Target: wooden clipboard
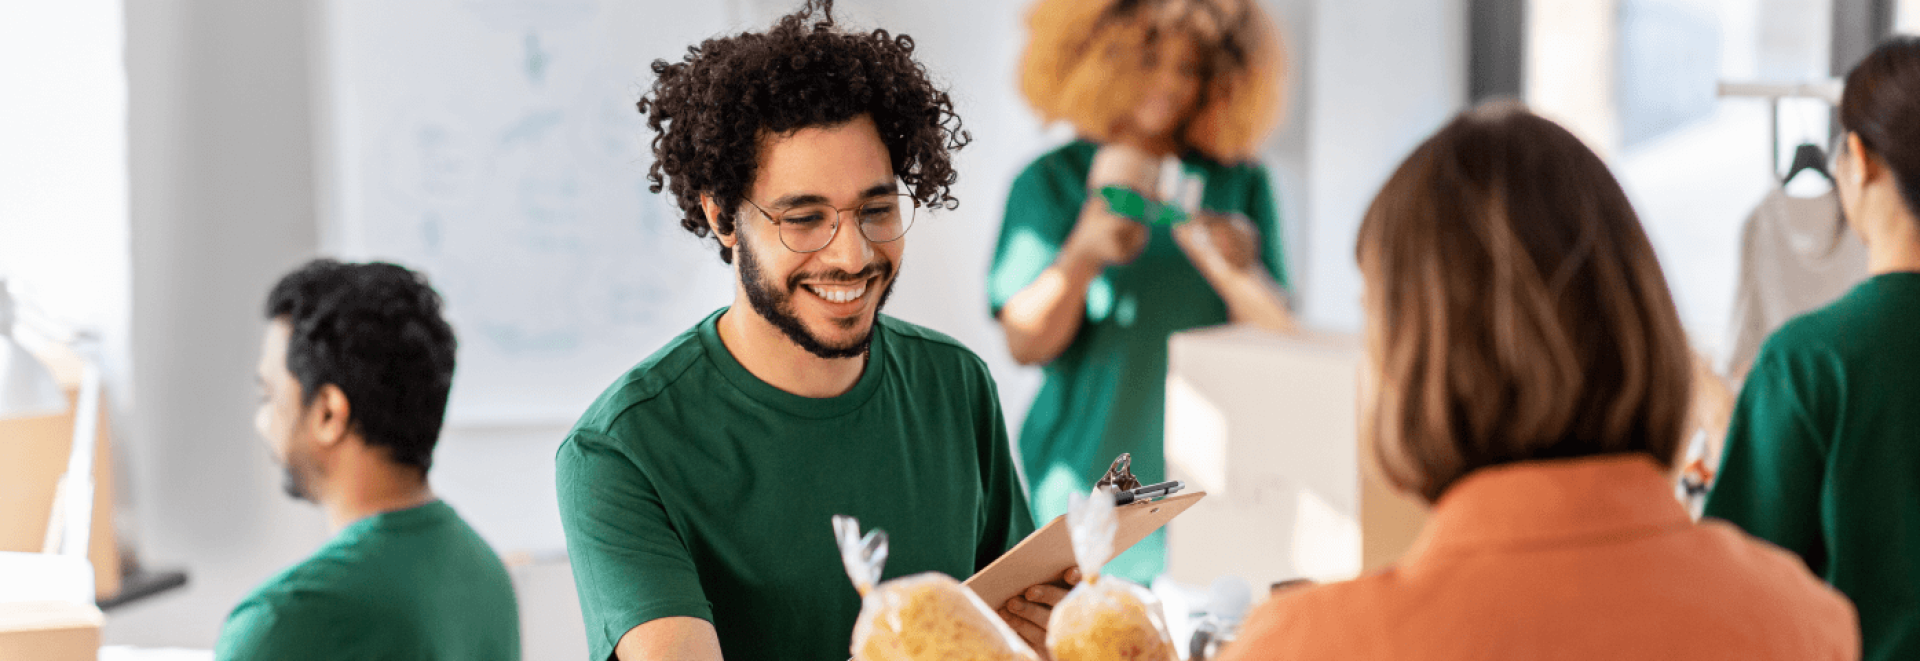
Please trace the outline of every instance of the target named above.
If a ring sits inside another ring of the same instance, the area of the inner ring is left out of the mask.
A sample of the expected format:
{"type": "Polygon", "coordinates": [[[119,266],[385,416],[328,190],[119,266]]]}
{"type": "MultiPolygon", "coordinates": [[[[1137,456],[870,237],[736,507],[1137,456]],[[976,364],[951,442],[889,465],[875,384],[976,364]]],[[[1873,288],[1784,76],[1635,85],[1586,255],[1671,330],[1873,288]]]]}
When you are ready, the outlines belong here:
{"type": "MultiPolygon", "coordinates": [[[[1009,599],[1034,585],[1054,580],[1076,563],[1064,514],[1024,539],[995,561],[963,582],[991,608],[999,608],[1009,599]]],[[[1192,492],[1169,496],[1158,500],[1136,502],[1116,508],[1118,524],[1114,542],[1115,555],[1131,547],[1206,496],[1206,492],[1192,492]]]]}

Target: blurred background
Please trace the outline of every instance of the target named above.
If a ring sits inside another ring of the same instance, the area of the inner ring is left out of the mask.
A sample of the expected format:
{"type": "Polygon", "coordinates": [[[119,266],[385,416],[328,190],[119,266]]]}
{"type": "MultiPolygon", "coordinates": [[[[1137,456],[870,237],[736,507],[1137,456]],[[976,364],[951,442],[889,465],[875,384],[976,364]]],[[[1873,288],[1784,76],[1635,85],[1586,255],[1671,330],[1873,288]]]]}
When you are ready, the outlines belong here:
{"type": "MultiPolygon", "coordinates": [[[[283,497],[278,472],[251,427],[264,291],[279,275],[315,255],[391,259],[426,271],[445,296],[463,346],[449,421],[431,478],[433,485],[515,568],[529,660],[581,658],[584,648],[554,495],[552,453],[576,414],[613,378],[731,296],[731,278],[712,250],[680,229],[669,203],[646,190],[647,131],[632,105],[652,79],[647,66],[711,35],[762,27],[797,4],[787,0],[303,0],[8,0],[0,11],[0,275],[36,315],[98,332],[111,438],[109,525],[123,564],[182,571],[186,584],[108,610],[107,644],[210,648],[225,614],[250,587],[312,551],[328,535],[319,510],[283,497]]],[[[1797,144],[1829,142],[1831,103],[1781,91],[1826,86],[1888,33],[1920,31],[1920,0],[1262,0],[1283,27],[1291,68],[1288,118],[1263,151],[1280,196],[1298,310],[1312,329],[1354,332],[1362,319],[1352,241],[1366,203],[1405,153],[1454,113],[1483,98],[1518,97],[1573,129],[1609,160],[1643,216],[1696,347],[1710,357],[1723,348],[1733,302],[1742,222],[1780,180],[1797,144]]],[[[958,155],[960,207],[917,224],[891,314],[959,337],[992,366],[1014,431],[1040,379],[1011,360],[985,302],[984,279],[1009,184],[1023,165],[1072,136],[1037,123],[1017,92],[1015,71],[1024,41],[1024,0],[841,0],[842,23],[913,35],[922,62],[951,89],[974,142],[958,155]]]]}

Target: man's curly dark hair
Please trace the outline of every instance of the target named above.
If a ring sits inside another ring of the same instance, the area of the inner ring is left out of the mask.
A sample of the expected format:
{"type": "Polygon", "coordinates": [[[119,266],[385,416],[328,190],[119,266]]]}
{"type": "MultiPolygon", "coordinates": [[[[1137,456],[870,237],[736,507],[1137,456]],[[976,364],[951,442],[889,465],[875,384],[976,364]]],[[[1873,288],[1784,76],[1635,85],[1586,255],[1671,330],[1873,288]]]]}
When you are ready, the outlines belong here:
{"type": "MultiPolygon", "coordinates": [[[[680,62],[654,61],[655,85],[636,105],[656,134],[651,145],[655,158],[648,175],[652,193],[668,188],[684,215],[680,225],[700,238],[712,233],[700,203],[703,193],[728,212],[716,222],[720,234],[733,233],[733,215],[755,178],[762,139],[806,128],[838,126],[863,114],[870,116],[889,152],[892,169],[922,206],[952,209],[959,205],[950,190],[957,178],[949,156],[970,142],[947,92],[935,87],[926,69],[913,59],[914,41],[879,29],[865,35],[839,31],[832,16],[832,0],[810,0],[799,10],[780,19],[771,30],[708,39],[690,48],[680,62]]],[[[721,260],[731,263],[733,254],[721,245],[721,260]]]]}
{"type": "Polygon", "coordinates": [[[362,435],[366,445],[385,448],[394,463],[418,468],[424,474],[432,465],[432,454],[444,421],[455,364],[457,339],[442,315],[442,301],[423,275],[392,263],[344,263],[324,258],[313,260],[279,279],[269,294],[264,311],[268,319],[285,318],[291,328],[285,364],[302,388],[302,406],[311,405],[324,384],[339,387],[350,404],[348,424],[362,435]]]}

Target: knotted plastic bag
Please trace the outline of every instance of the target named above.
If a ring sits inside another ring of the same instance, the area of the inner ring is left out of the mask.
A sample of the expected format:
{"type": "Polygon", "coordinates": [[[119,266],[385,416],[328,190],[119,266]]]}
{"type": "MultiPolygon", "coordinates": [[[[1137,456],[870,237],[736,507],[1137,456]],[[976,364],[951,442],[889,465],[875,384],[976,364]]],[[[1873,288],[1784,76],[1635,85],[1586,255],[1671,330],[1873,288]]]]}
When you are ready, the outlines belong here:
{"type": "Polygon", "coordinates": [[[1114,492],[1097,487],[1089,497],[1070,496],[1067,520],[1076,560],[1084,578],[1052,611],[1046,643],[1054,661],[1175,661],[1179,659],[1158,600],[1146,588],[1124,579],[1099,574],[1113,554],[1113,539],[1117,531],[1114,492]]]}
{"type": "Polygon", "coordinates": [[[854,628],[851,649],[855,661],[1038,661],[1038,656],[969,589],[945,574],[927,572],[878,583],[888,552],[886,533],[876,529],[862,536],[856,518],[835,515],[832,521],[844,565],[862,599],[862,609],[854,628]]]}

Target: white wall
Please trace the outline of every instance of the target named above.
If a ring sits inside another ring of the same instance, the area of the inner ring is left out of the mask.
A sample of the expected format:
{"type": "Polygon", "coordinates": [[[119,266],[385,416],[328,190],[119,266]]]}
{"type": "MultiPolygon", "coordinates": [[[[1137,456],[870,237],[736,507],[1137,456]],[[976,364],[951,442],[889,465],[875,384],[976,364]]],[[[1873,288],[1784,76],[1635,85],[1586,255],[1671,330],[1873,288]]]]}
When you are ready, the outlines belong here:
{"type": "Polygon", "coordinates": [[[144,0],[126,3],[126,64],[129,77],[134,359],[140,403],[127,430],[131,496],[140,506],[137,531],[148,564],[188,569],[189,587],[110,614],[106,641],[210,647],[225,614],[255,583],[314,549],[327,534],[318,511],[282,496],[278,471],[251,426],[255,388],[252,374],[260,340],[264,294],[275,278],[312,254],[316,246],[304,3],[244,0],[144,0]]]}
{"type": "Polygon", "coordinates": [[[1310,135],[1307,129],[1312,117],[1313,87],[1317,80],[1312,66],[1316,45],[1314,0],[1264,0],[1262,4],[1280,27],[1288,64],[1288,79],[1283,120],[1260,155],[1274,181],[1286,252],[1288,273],[1294,290],[1296,308],[1309,315],[1308,322],[1320,322],[1309,300],[1317,296],[1316,279],[1312,271],[1323,262],[1339,262],[1342,256],[1310,254],[1310,237],[1314,234],[1307,182],[1310,135]]]}
{"type": "Polygon", "coordinates": [[[1354,241],[1361,218],[1379,188],[1406,155],[1463,106],[1466,86],[1465,6],[1460,0],[1436,0],[1419,2],[1332,0],[1314,6],[1311,56],[1305,64],[1310,82],[1304,118],[1307,140],[1306,195],[1309,206],[1302,316],[1307,325],[1329,330],[1357,331],[1361,324],[1361,283],[1354,257],[1354,241]]]}

